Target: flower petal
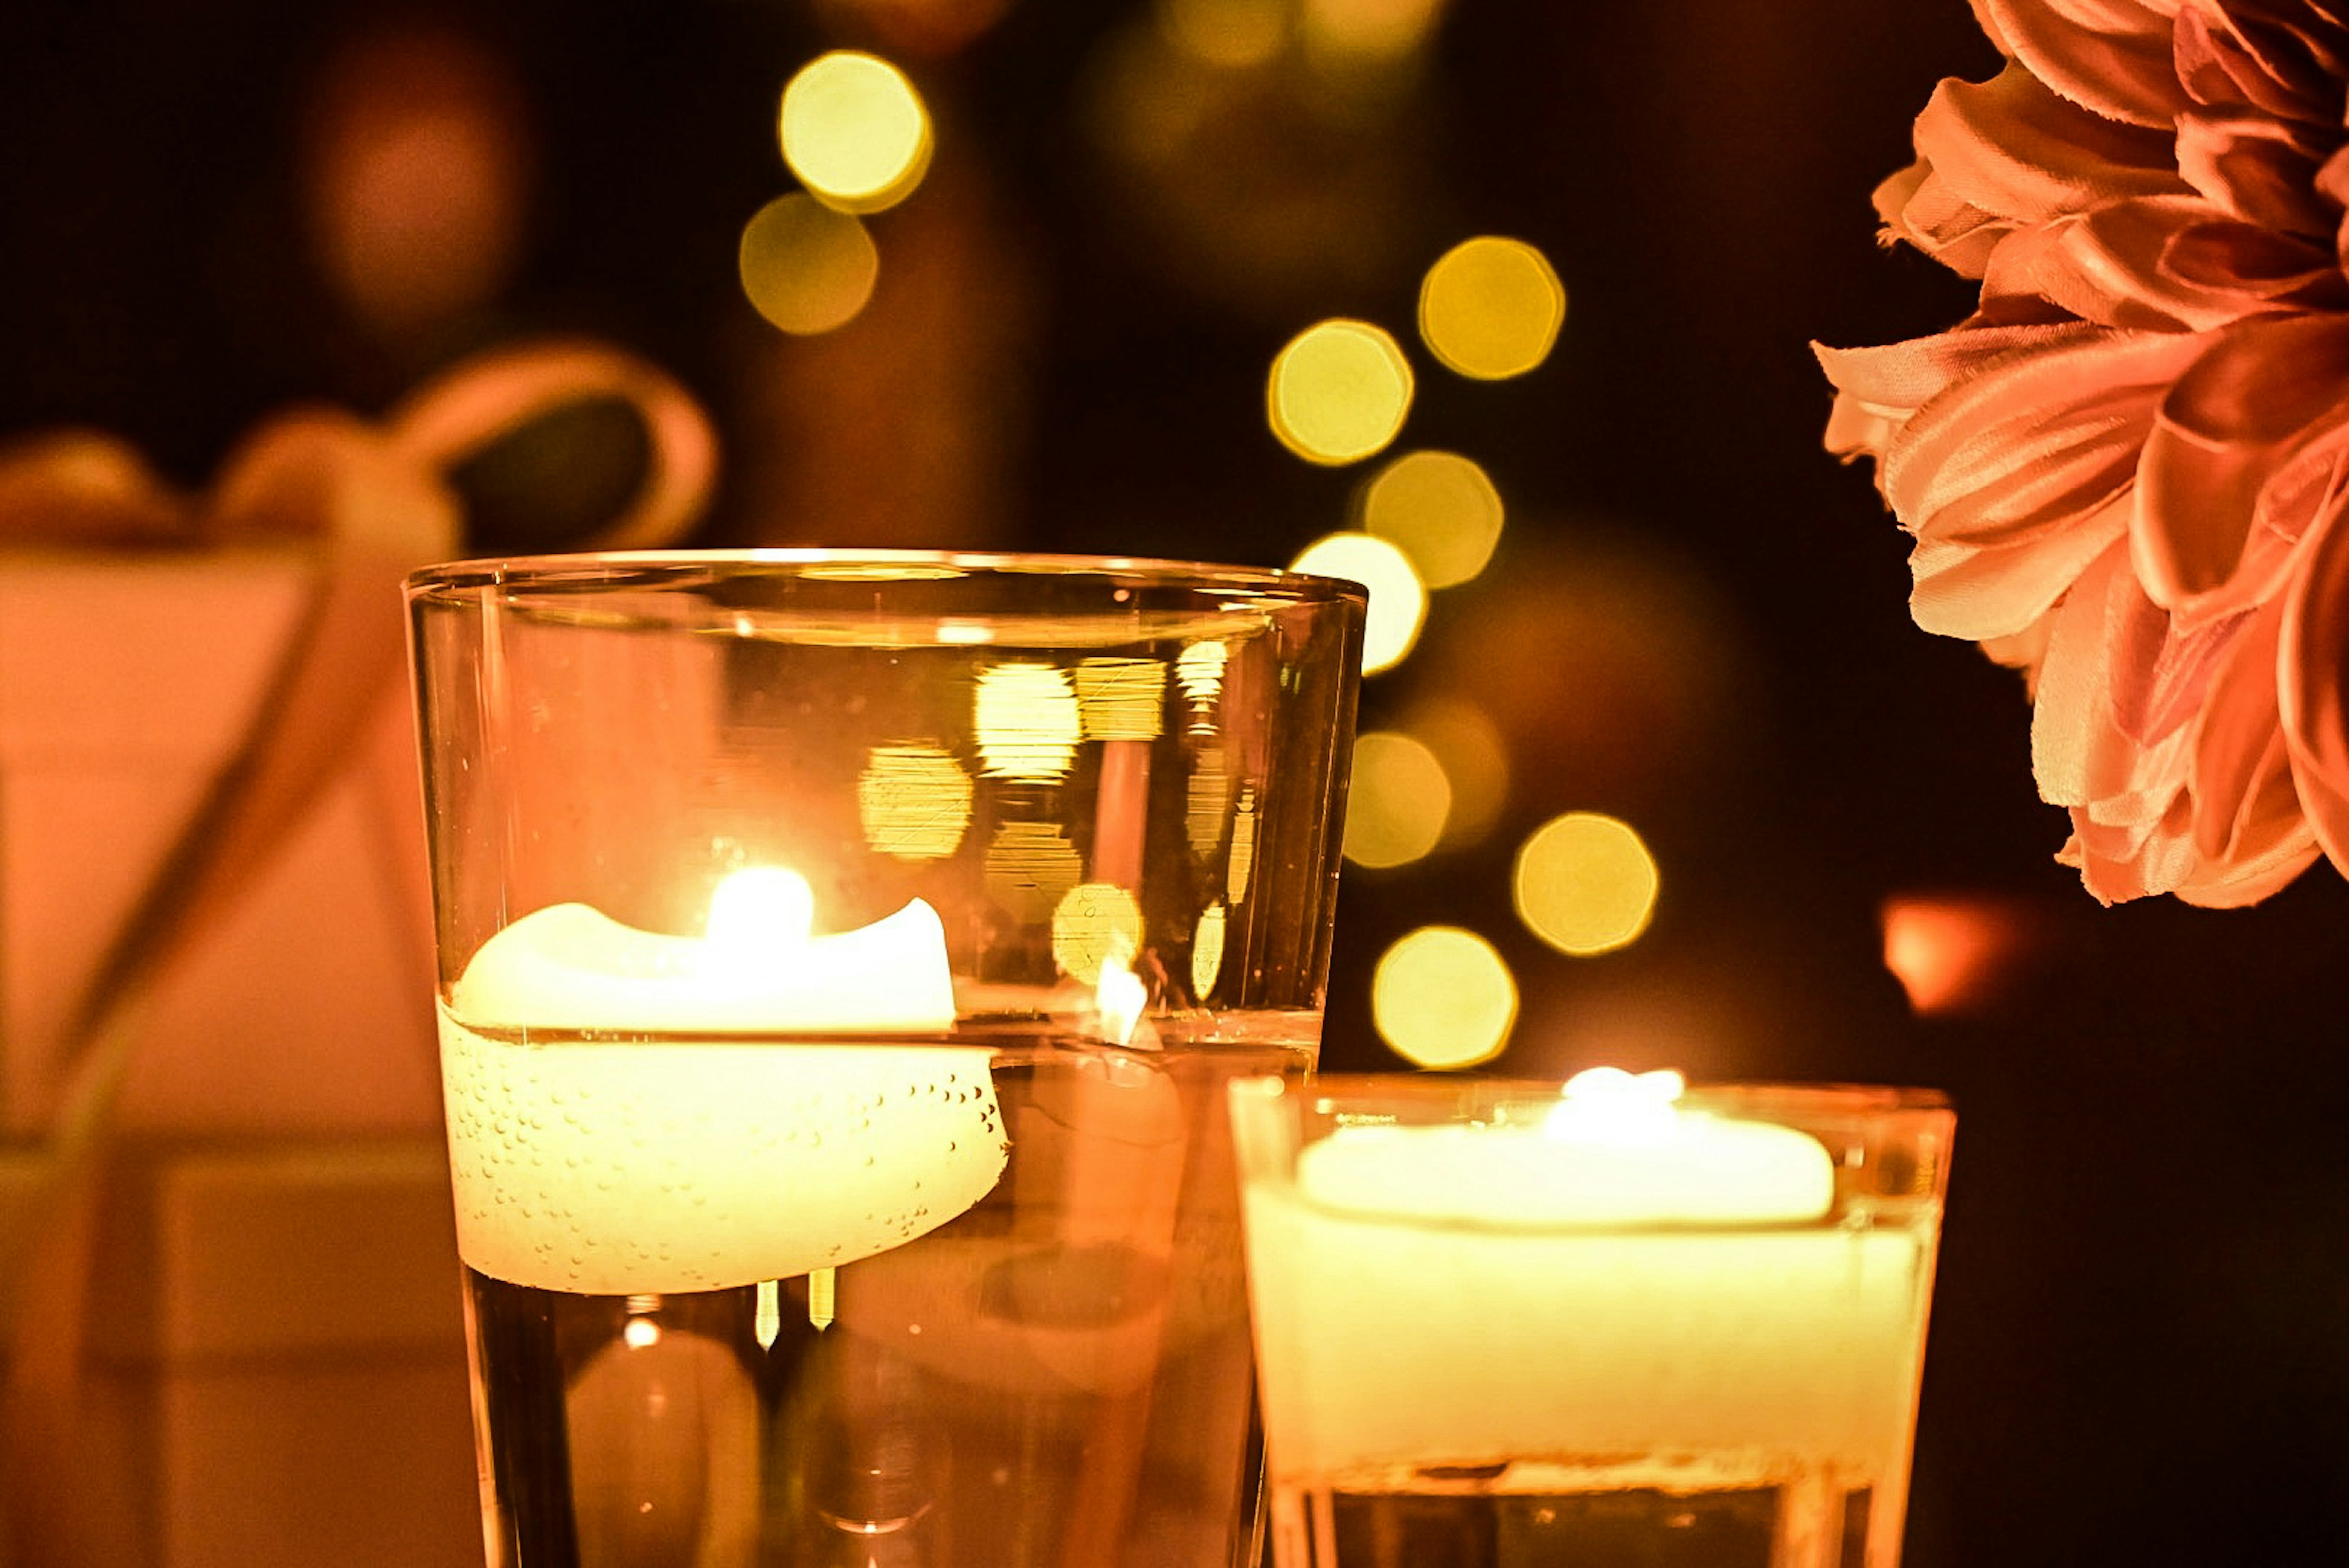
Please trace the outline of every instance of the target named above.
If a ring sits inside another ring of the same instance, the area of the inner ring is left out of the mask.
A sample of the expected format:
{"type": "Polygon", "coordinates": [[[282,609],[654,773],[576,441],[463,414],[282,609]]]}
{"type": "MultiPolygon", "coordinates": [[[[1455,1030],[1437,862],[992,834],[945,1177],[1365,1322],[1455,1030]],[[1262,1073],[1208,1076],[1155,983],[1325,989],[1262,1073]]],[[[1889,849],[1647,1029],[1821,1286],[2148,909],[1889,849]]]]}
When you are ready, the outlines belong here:
{"type": "Polygon", "coordinates": [[[2277,466],[2339,405],[2349,384],[2349,318],[2328,316],[2282,316],[2249,319],[2221,332],[2163,398],[2137,469],[2137,508],[2131,532],[2137,569],[2153,600],[2175,606],[2225,586],[2241,560],[2261,489],[2277,466]]]}
{"type": "Polygon", "coordinates": [[[1979,6],[2004,49],[2057,93],[2095,113],[2126,124],[2165,129],[2184,98],[2173,67],[2170,10],[2137,0],[1980,0],[1979,6]]]}
{"type": "Polygon", "coordinates": [[[1921,539],[1911,552],[1912,591],[1909,602],[1912,619],[1924,631],[2001,646],[2037,626],[2090,563],[2125,535],[2130,509],[2124,494],[2042,537],[1986,548],[1921,539]]]}
{"type": "Polygon", "coordinates": [[[2280,639],[2277,680],[2281,720],[2300,797],[2324,852],[2337,867],[2349,874],[2349,526],[2344,526],[2344,504],[2339,495],[2311,531],[2298,573],[2286,594],[2280,639]]]}
{"type": "Polygon", "coordinates": [[[2158,131],[2115,123],[2058,96],[2022,67],[2011,62],[1997,77],[1979,84],[1951,78],[1940,83],[1914,125],[1915,149],[1935,180],[1972,208],[2024,223],[2042,222],[2108,201],[2141,196],[2190,193],[2178,171],[2166,119],[2158,131]]]}

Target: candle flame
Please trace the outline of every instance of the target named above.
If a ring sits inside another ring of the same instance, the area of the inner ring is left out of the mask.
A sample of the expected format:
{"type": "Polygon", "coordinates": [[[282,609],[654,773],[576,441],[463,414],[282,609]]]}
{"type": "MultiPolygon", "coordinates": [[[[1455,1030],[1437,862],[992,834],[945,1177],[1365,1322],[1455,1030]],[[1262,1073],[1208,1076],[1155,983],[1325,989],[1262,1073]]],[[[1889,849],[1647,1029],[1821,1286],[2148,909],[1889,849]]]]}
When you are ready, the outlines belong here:
{"type": "Polygon", "coordinates": [[[813,892],[804,877],[786,867],[747,867],[728,875],[712,892],[706,927],[709,953],[717,963],[729,966],[771,958],[778,950],[800,947],[809,940],[813,922],[813,892]]]}
{"type": "Polygon", "coordinates": [[[1545,1131],[1553,1137],[1583,1138],[1626,1144],[1659,1141],[1671,1135],[1679,1114],[1675,1104],[1686,1088],[1684,1075],[1670,1068],[1634,1074],[1619,1068],[1601,1065],[1575,1075],[1564,1086],[1560,1101],[1546,1117],[1545,1131]]]}
{"type": "Polygon", "coordinates": [[[1123,943],[1118,943],[1104,956],[1096,987],[1095,1002],[1102,1039],[1123,1046],[1131,1044],[1148,1002],[1147,987],[1133,970],[1123,943]]]}

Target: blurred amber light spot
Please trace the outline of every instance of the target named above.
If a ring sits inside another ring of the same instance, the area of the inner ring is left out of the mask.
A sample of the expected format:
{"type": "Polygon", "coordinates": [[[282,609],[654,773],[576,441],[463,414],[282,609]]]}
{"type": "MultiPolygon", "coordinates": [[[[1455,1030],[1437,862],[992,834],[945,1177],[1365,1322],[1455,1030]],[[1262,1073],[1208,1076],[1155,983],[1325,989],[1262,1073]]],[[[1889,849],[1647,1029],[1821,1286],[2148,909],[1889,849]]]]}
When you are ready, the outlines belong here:
{"type": "Polygon", "coordinates": [[[2030,943],[2032,923],[2026,912],[2013,901],[1987,895],[1951,893],[1895,895],[1881,909],[1884,962],[1904,991],[1914,1012],[1920,1015],[1962,1013],[1993,1001],[2030,943]]]}
{"type": "Polygon", "coordinates": [[[877,276],[878,254],[862,223],[854,217],[832,211],[804,194],[793,193],[771,202],[751,219],[741,237],[739,260],[742,287],[754,307],[771,324],[788,333],[804,336],[829,332],[851,321],[869,300],[877,276]]]}
{"type": "Polygon", "coordinates": [[[1410,559],[1392,543],[1367,534],[1347,532],[1329,535],[1309,545],[1292,561],[1291,570],[1355,581],[1369,589],[1361,672],[1372,675],[1397,665],[1413,648],[1426,615],[1426,590],[1410,559]]]}
{"type": "Polygon", "coordinates": [[[1436,589],[1455,586],[1476,576],[1489,561],[1503,527],[1504,509],[1500,494],[1482,467],[1470,459],[1444,451],[1418,451],[1398,457],[1382,468],[1365,488],[1362,509],[1364,531],[1394,543],[1412,561],[1427,587],[1436,589]]]}
{"type": "Polygon", "coordinates": [[[1439,361],[1461,375],[1480,379],[1500,379],[1523,374],[1537,367],[1550,352],[1564,319],[1567,296],[1554,270],[1537,248],[1515,239],[1482,235],[1455,246],[1432,265],[1422,286],[1418,316],[1423,338],[1439,361]]]}
{"type": "Polygon", "coordinates": [[[1340,465],[1371,456],[1388,445],[1402,427],[1413,396],[1413,379],[1408,363],[1393,338],[1380,327],[1360,321],[1332,318],[1311,327],[1287,344],[1275,358],[1268,379],[1268,410],[1271,428],[1279,441],[1299,456],[1318,463],[1340,465]]]}
{"type": "Polygon", "coordinates": [[[1401,867],[1423,857],[1440,843],[1450,809],[1452,788],[1443,765],[1426,744],[1408,734],[1371,731],[1356,740],[1342,849],[1347,859],[1369,868],[1401,867]]]}
{"type": "Polygon", "coordinates": [[[1397,941],[1377,961],[1372,981],[1373,1027],[1395,1052],[1417,1065],[1434,1068],[1467,1068],[1493,1059],[1505,1047],[1517,1011],[1518,989],[1505,960],[1486,939],[1460,928],[1433,926],[1415,929],[1397,941]]]}
{"type": "Polygon", "coordinates": [[[1598,955],[1629,945],[1647,929],[1660,887],[1657,865],[1637,832],[1621,820],[1596,813],[1569,813],[1543,825],[1521,846],[1514,869],[1513,890],[1516,910],[1528,928],[1555,948],[1577,956],[1598,955]]]}
{"type": "Polygon", "coordinates": [[[1132,894],[1114,885],[1096,882],[1078,885],[1063,897],[1051,915],[1051,944],[1056,963],[1064,972],[1086,985],[1098,982],[1104,964],[1112,959],[1128,965],[1140,951],[1143,927],[1140,908],[1132,894]]]}
{"type": "Polygon", "coordinates": [[[1160,30],[1172,44],[1205,64],[1226,69],[1242,69],[1265,64],[1278,55],[1285,43],[1288,28],[1287,8],[1281,0],[1160,0],[1155,9],[1160,30]]]}
{"type": "Polygon", "coordinates": [[[1444,827],[1441,847],[1459,846],[1479,842],[1492,830],[1507,799],[1510,769],[1506,743],[1490,718],[1473,703],[1440,698],[1413,710],[1403,729],[1425,744],[1441,764],[1451,787],[1451,808],[1444,827]]]}
{"type": "Polygon", "coordinates": [[[1194,997],[1203,1002],[1211,997],[1220,974],[1224,956],[1227,919],[1226,908],[1219,900],[1203,911],[1195,928],[1191,961],[1191,975],[1194,997]]]}
{"type": "Polygon", "coordinates": [[[1046,784],[1057,782],[1070,771],[1081,732],[1080,706],[1067,672],[1048,664],[1012,662],[992,666],[979,672],[975,695],[975,727],[986,776],[1046,784]]]}
{"type": "Polygon", "coordinates": [[[804,66],[785,87],[778,119],[782,155],[793,172],[821,202],[847,213],[870,213],[890,207],[912,192],[927,170],[932,146],[931,119],[919,95],[904,74],[888,62],[858,51],[833,51],[804,66]]]}
{"type": "Polygon", "coordinates": [[[951,856],[960,845],[972,814],[972,782],[953,757],[936,747],[885,746],[874,748],[857,784],[860,818],[870,848],[899,859],[931,859],[951,856]]]}

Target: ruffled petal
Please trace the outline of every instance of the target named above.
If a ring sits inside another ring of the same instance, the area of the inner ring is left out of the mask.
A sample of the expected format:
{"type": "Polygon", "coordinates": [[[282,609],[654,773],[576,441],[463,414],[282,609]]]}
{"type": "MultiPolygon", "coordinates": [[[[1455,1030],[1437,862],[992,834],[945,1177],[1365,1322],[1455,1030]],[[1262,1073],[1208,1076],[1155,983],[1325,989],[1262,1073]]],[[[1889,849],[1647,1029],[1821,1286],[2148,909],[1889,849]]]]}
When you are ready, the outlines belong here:
{"type": "Polygon", "coordinates": [[[1973,208],[2022,223],[2042,222],[2112,200],[2190,192],[2178,171],[2166,119],[2158,131],[2115,123],[2058,96],[2022,66],[2011,62],[1995,78],[1978,84],[1951,78],[1940,83],[1915,124],[1914,140],[1920,159],[1953,196],[1973,208]]]}
{"type": "Polygon", "coordinates": [[[2338,494],[2311,531],[2299,568],[2284,599],[2277,669],[2280,713],[2298,794],[2326,856],[2349,876],[2349,529],[2342,520],[2349,506],[2338,494]]]}
{"type": "Polygon", "coordinates": [[[2185,99],[2172,63],[2172,18],[2177,7],[2147,0],[1982,0],[1978,6],[2004,51],[2064,98],[2110,119],[2141,127],[2166,128],[2185,99]]]}
{"type": "Polygon", "coordinates": [[[2035,296],[2084,320],[2099,326],[2159,331],[2197,331],[2225,324],[2271,303],[2266,291],[2248,289],[2231,275],[2209,281],[2172,267],[2169,260],[2180,238],[2209,226],[2214,209],[2199,196],[2147,197],[2115,202],[2013,234],[1996,250],[1984,275],[1985,298],[2035,296]]]}
{"type": "Polygon", "coordinates": [[[1913,585],[1909,603],[1913,621],[1928,632],[2001,646],[2037,627],[2090,563],[2125,535],[2130,509],[2125,494],[2042,536],[1987,548],[1920,539],[1909,556],[1913,585]]]}
{"type": "Polygon", "coordinates": [[[2204,339],[2186,334],[2122,334],[2085,327],[2051,333],[2044,344],[1989,359],[1926,402],[1893,439],[1883,460],[1884,493],[1903,523],[1916,533],[1987,545],[2059,525],[2100,505],[2130,483],[2161,392],[2192,362],[2204,339]]]}
{"type": "Polygon", "coordinates": [[[2285,316],[2251,319],[2221,332],[2162,399],[2137,467],[2133,540],[2136,566],[2148,594],[2157,603],[2174,606],[2225,587],[2242,558],[2261,491],[2275,469],[2339,407],[2349,389],[2349,318],[2326,316],[2285,316]]]}

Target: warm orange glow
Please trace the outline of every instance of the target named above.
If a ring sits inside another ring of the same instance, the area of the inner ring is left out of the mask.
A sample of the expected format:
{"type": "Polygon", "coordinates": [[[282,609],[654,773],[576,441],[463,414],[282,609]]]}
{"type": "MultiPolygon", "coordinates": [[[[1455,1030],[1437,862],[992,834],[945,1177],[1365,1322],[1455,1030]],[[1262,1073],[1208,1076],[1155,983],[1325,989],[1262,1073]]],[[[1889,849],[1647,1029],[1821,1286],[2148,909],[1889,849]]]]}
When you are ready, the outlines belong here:
{"type": "Polygon", "coordinates": [[[1392,61],[1407,56],[1427,44],[1444,0],[1303,0],[1301,27],[1315,53],[1392,61]]]}
{"type": "Polygon", "coordinates": [[[932,148],[930,119],[922,99],[904,73],[879,57],[855,51],[833,51],[803,67],[784,88],[779,117],[779,135],[785,161],[819,201],[845,213],[870,213],[892,206],[912,192],[926,171],[932,148]]]}
{"type": "Polygon", "coordinates": [[[1469,459],[1447,452],[1418,451],[1398,457],[1382,468],[1364,489],[1362,505],[1364,531],[1392,542],[1410,558],[1428,589],[1440,589],[1471,580],[1485,568],[1500,536],[1505,514],[1500,495],[1483,468],[1469,459]]]}
{"type": "Polygon", "coordinates": [[[877,852],[903,859],[939,858],[952,855],[960,844],[971,815],[974,786],[959,763],[942,748],[919,746],[874,747],[857,785],[860,817],[868,846],[877,852]]]}
{"type": "Polygon", "coordinates": [[[1281,348],[1268,377],[1268,414],[1274,434],[1294,453],[1314,462],[1338,466],[1372,455],[1390,443],[1402,427],[1413,399],[1413,379],[1407,361],[1391,336],[1380,327],[1357,320],[1330,319],[1309,328],[1281,348]]]}
{"type": "Polygon", "coordinates": [[[1423,742],[1439,761],[1451,786],[1451,809],[1444,827],[1441,845],[1449,847],[1479,843],[1491,832],[1506,803],[1510,774],[1507,748],[1498,729],[1481,709],[1466,702],[1441,699],[1412,710],[1403,729],[1423,742]]]}
{"type": "Polygon", "coordinates": [[[1172,44],[1206,65],[1235,70],[1263,65],[1278,54],[1286,41],[1289,23],[1283,0],[1160,0],[1155,8],[1160,30],[1172,44]]]}
{"type": "Polygon", "coordinates": [[[1327,535],[1309,545],[1291,564],[1292,570],[1356,581],[1370,590],[1362,659],[1362,674],[1375,674],[1392,667],[1408,655],[1417,639],[1426,612],[1426,591],[1409,558],[1392,543],[1366,534],[1340,533],[1327,535]]]}
{"type": "Polygon", "coordinates": [[[1654,859],[1634,829],[1615,817],[1591,813],[1572,813],[1553,819],[1536,831],[1518,852],[1512,885],[1516,910],[1528,928],[1555,948],[1578,956],[1591,956],[1619,949],[1637,940],[1647,929],[1660,888],[1654,859]]]}
{"type": "Polygon", "coordinates": [[[530,160],[519,94],[502,60],[461,34],[431,30],[392,33],[360,44],[324,76],[305,193],[311,232],[328,284],[369,326],[389,332],[415,331],[492,300],[518,260],[530,160]]]}
{"type": "Polygon", "coordinates": [[[1884,964],[1902,986],[1914,1011],[1920,1015],[1961,1013],[1992,999],[2028,945],[2031,920],[2013,901],[1986,894],[1899,895],[1887,900],[1881,911],[1884,964]]]}
{"type": "Polygon", "coordinates": [[[771,201],[750,220],[741,236],[738,262],[742,287],[753,306],[771,324],[790,334],[808,336],[830,332],[854,319],[869,299],[878,276],[878,254],[863,224],[854,217],[832,211],[804,194],[793,193],[771,201]]]}
{"type": "Polygon", "coordinates": [[[1483,235],[1457,245],[1434,263],[1423,282],[1419,309],[1420,330],[1429,348],[1444,365],[1462,375],[1481,379],[1505,379],[1528,372],[1547,358],[1567,312],[1565,292],[1549,263],[1537,249],[1519,240],[1483,235]]]}
{"type": "Polygon", "coordinates": [[[1517,986],[1505,961],[1489,941],[1465,929],[1424,926],[1399,940],[1378,961],[1372,981],[1373,1024],[1383,1040],[1403,1058],[1423,1067],[1464,1068],[1489,1061],[1505,1047],[1517,1010],[1517,986]]]}
{"type": "Polygon", "coordinates": [[[1359,736],[1355,746],[1343,842],[1345,858],[1370,868],[1395,867],[1419,859],[1436,847],[1443,835],[1453,793],[1443,765],[1423,742],[1402,732],[1371,732],[1359,736]]]}

